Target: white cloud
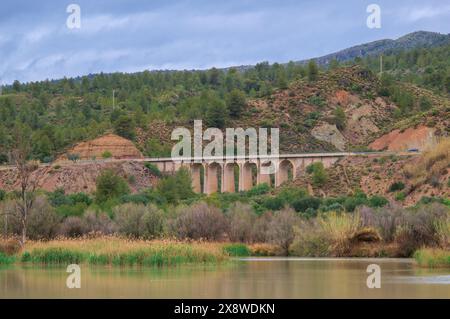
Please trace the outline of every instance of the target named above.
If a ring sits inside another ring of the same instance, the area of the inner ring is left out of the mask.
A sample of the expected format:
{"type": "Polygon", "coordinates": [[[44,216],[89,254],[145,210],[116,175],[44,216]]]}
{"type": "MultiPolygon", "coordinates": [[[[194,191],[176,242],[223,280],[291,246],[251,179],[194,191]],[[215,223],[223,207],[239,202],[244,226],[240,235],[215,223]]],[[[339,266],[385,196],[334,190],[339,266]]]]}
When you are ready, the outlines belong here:
{"type": "Polygon", "coordinates": [[[427,7],[413,8],[406,10],[405,15],[406,19],[410,22],[414,22],[425,19],[436,18],[434,17],[450,14],[450,6],[442,6],[440,7],[427,7]]]}

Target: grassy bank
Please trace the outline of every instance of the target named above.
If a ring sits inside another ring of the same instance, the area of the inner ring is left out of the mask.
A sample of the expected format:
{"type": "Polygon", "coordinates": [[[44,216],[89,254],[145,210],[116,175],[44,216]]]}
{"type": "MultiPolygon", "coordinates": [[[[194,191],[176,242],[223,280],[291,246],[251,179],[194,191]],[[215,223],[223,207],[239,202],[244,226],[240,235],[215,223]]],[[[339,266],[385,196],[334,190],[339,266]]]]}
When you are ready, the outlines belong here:
{"type": "Polygon", "coordinates": [[[165,240],[156,241],[130,240],[124,238],[112,237],[104,237],[94,239],[72,239],[56,240],[45,242],[29,242],[18,254],[17,259],[24,263],[49,264],[60,264],[83,263],[95,265],[103,265],[132,266],[136,265],[147,266],[169,266],[192,263],[218,263],[227,260],[228,256],[222,249],[220,245],[215,243],[195,242],[190,243],[165,240]]]}
{"type": "Polygon", "coordinates": [[[1,252],[0,253],[0,265],[6,265],[14,263],[16,259],[15,256],[9,256],[1,252]]]}
{"type": "Polygon", "coordinates": [[[419,250],[415,252],[414,257],[418,265],[422,267],[436,268],[445,267],[450,267],[450,250],[426,248],[425,248],[419,250]]]}

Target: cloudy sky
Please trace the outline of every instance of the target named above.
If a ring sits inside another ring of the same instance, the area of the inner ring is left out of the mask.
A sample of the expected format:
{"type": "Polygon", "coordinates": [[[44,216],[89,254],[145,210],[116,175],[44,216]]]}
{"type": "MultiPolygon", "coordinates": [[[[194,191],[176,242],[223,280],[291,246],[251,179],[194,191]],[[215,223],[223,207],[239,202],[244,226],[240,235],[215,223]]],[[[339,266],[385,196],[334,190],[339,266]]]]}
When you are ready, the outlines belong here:
{"type": "Polygon", "coordinates": [[[71,0],[67,1],[55,0],[26,1],[22,0],[2,0],[0,7],[0,82],[5,85],[17,79],[21,81],[32,81],[82,75],[98,72],[133,72],[148,69],[198,69],[257,63],[261,61],[284,62],[315,57],[354,45],[383,38],[396,38],[410,32],[421,30],[450,33],[450,0],[398,0],[394,1],[334,0],[319,1],[315,0],[177,0],[71,0]],[[369,29],[366,25],[367,14],[366,9],[370,3],[377,3],[381,9],[381,29],[369,29]],[[70,3],[78,4],[81,9],[81,28],[70,29],[65,22],[70,14],[65,11],[70,3]]]}

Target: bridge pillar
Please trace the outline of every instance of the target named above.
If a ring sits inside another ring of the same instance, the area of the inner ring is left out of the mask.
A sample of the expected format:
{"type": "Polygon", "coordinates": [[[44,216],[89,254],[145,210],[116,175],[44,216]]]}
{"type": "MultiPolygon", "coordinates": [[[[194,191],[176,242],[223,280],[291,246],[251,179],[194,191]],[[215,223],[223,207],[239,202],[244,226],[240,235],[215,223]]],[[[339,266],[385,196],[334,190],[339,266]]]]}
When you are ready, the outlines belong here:
{"type": "Polygon", "coordinates": [[[201,182],[201,172],[202,168],[204,168],[202,164],[198,163],[195,163],[190,166],[190,167],[192,182],[192,184],[194,192],[199,193],[203,192],[202,191],[201,182]]]}
{"type": "Polygon", "coordinates": [[[223,169],[222,188],[222,192],[231,192],[229,193],[235,192],[235,178],[234,169],[236,164],[233,162],[229,162],[224,164],[223,169]]]}
{"type": "Polygon", "coordinates": [[[222,180],[223,183],[223,166],[216,162],[211,162],[213,163],[208,163],[206,164],[205,175],[205,184],[204,182],[205,188],[204,193],[208,194],[209,195],[215,193],[219,191],[219,175],[222,180]]]}
{"type": "Polygon", "coordinates": [[[252,169],[253,165],[255,165],[257,170],[257,176],[258,174],[258,168],[257,163],[256,163],[249,161],[250,162],[245,162],[241,163],[240,168],[240,181],[239,185],[240,185],[239,191],[245,191],[250,190],[253,186],[253,174],[252,169]]]}

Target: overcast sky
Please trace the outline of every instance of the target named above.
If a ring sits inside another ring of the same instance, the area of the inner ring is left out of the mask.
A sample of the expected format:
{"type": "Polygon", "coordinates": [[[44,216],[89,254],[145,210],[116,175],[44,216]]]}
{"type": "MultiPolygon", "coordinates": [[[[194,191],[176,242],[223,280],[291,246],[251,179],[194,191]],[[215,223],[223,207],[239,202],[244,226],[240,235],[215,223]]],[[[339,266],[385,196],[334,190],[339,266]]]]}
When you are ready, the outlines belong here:
{"type": "Polygon", "coordinates": [[[2,0],[0,6],[0,80],[3,85],[15,80],[32,81],[82,75],[99,72],[133,72],[148,69],[197,69],[252,64],[262,61],[284,62],[321,56],[354,45],[384,38],[396,38],[410,32],[421,30],[450,33],[450,0],[419,0],[373,1],[355,0],[342,1],[276,0],[192,0],[188,1],[158,0],[73,0],[69,1],[51,0],[28,1],[20,0],[2,0]],[[369,29],[366,25],[367,14],[366,9],[371,2],[381,6],[381,29],[369,29]],[[81,29],[69,29],[65,23],[69,15],[65,10],[70,3],[78,4],[81,9],[81,29]]]}

